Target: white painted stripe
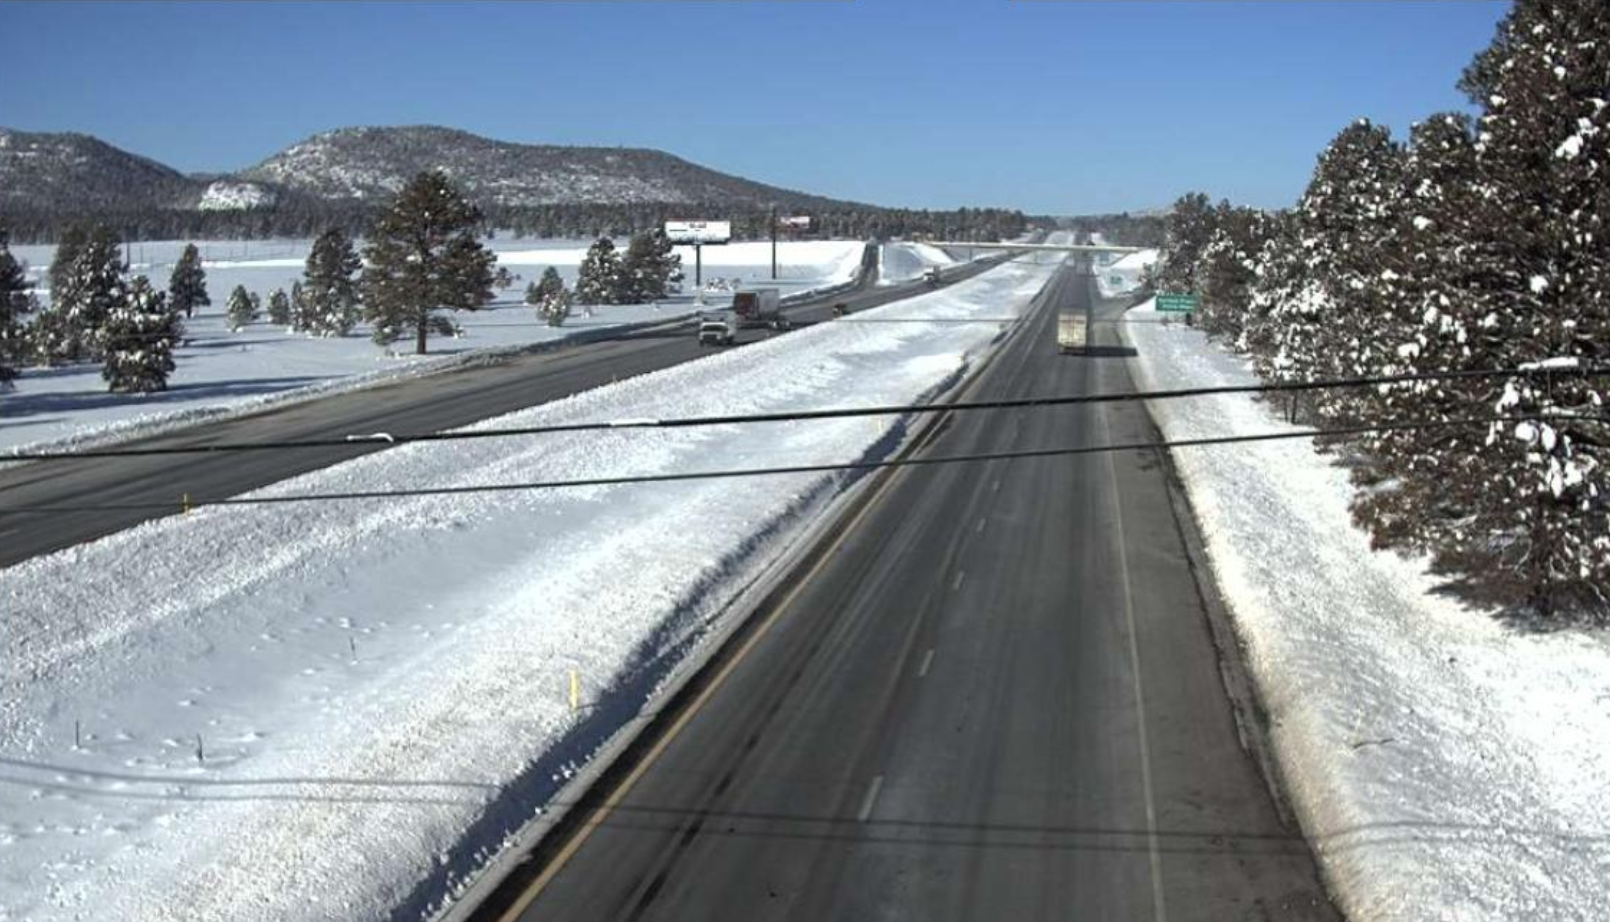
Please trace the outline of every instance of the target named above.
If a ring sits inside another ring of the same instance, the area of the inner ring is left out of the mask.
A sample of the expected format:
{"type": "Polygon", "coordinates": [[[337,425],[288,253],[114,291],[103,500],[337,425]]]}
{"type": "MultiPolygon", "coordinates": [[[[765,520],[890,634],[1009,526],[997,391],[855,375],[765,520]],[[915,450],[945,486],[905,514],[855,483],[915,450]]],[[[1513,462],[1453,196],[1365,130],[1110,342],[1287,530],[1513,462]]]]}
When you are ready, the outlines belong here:
{"type": "MultiPolygon", "coordinates": [[[[1156,813],[1138,642],[1130,573],[1125,546],[1122,509],[1112,452],[1106,452],[1111,488],[1108,492],[1113,505],[1117,553],[1128,639],[1129,654],[1135,699],[1144,806],[1146,818],[1151,883],[1155,922],[1166,922],[1166,911],[1161,872],[1161,856],[1157,832],[1156,813]]],[[[1106,408],[1100,410],[1106,442],[1111,445],[1110,424],[1106,408]]]]}
{"type": "Polygon", "coordinates": [[[964,579],[965,575],[964,571],[958,570],[953,581],[952,590],[954,591],[960,588],[964,579]]]}
{"type": "Polygon", "coordinates": [[[864,798],[857,820],[863,823],[867,821],[873,809],[884,779],[881,774],[874,778],[864,798]]]}
{"type": "Polygon", "coordinates": [[[935,650],[931,648],[927,650],[919,669],[918,676],[920,678],[926,677],[932,664],[935,654],[935,650]]]}
{"type": "Polygon", "coordinates": [[[982,533],[985,527],[986,521],[984,518],[979,518],[975,527],[975,533],[982,533]]]}

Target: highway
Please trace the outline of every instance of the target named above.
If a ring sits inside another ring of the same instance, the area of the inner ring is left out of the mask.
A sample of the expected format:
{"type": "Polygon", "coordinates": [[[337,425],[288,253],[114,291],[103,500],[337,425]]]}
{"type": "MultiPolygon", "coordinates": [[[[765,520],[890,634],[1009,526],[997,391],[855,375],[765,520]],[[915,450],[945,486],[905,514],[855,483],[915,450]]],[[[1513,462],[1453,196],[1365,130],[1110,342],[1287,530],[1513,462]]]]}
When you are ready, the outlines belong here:
{"type": "MultiPolygon", "coordinates": [[[[118,447],[180,446],[343,437],[349,434],[430,432],[450,429],[561,398],[614,381],[673,366],[709,353],[697,345],[690,321],[576,345],[504,357],[492,362],[334,395],[125,443],[118,447]]],[[[332,448],[222,454],[175,455],[37,462],[0,469],[0,507],[166,503],[179,514],[185,494],[194,500],[232,496],[386,447],[384,443],[370,442],[332,448]]],[[[155,516],[150,511],[105,509],[93,512],[0,515],[0,567],[125,529],[155,516]]],[[[922,282],[877,287],[877,248],[868,246],[860,285],[853,291],[811,299],[786,309],[793,323],[806,324],[828,320],[834,303],[844,303],[854,312],[930,290],[922,282]]],[[[995,263],[982,261],[946,270],[946,284],[973,276],[995,263]]],[[[765,330],[744,331],[742,344],[775,334],[765,330]]]]}
{"type": "MultiPolygon", "coordinates": [[[[907,468],[892,474],[714,666],[571,814],[571,820],[480,910],[480,919],[573,920],[1144,920],[1335,919],[1302,834],[1284,823],[1252,758],[1241,748],[1206,613],[1161,459],[1147,452],[907,468]]],[[[1094,355],[1062,357],[1053,348],[1054,311],[1095,298],[1093,280],[1069,267],[1058,275],[1048,301],[977,379],[971,398],[1133,391],[1114,303],[1098,302],[1094,355]]],[[[1126,403],[953,415],[921,451],[942,454],[1155,439],[1142,405],[1126,403]]]]}

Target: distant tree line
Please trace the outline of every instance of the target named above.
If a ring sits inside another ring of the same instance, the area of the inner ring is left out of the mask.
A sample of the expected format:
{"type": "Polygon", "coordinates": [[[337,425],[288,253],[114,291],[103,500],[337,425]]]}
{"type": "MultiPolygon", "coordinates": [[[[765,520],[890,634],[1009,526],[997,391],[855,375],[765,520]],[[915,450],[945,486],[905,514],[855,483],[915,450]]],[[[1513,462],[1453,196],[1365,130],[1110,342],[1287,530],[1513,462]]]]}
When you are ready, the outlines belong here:
{"type": "Polygon", "coordinates": [[[1108,243],[1116,245],[1155,248],[1162,246],[1165,232],[1165,220],[1163,215],[1135,215],[1127,213],[1092,215],[1047,219],[1044,223],[1055,225],[1084,234],[1100,234],[1108,243]]]}
{"type": "MultiPolygon", "coordinates": [[[[310,237],[337,228],[350,237],[364,237],[382,212],[377,206],[353,201],[330,201],[290,195],[287,200],[265,208],[212,211],[156,208],[131,211],[102,210],[92,214],[48,212],[8,206],[0,211],[0,221],[20,243],[55,243],[72,227],[88,222],[105,226],[125,240],[256,239],[279,237],[310,237]]],[[[727,204],[638,203],[630,204],[481,205],[477,209],[476,231],[483,235],[507,231],[519,236],[555,238],[623,237],[661,227],[666,220],[707,219],[732,221],[735,235],[751,239],[769,236],[770,209],[727,204]]],[[[1000,209],[974,208],[938,211],[849,206],[811,211],[813,236],[859,239],[926,236],[944,239],[997,240],[1022,234],[1029,224],[1021,212],[1000,209]]]]}
{"type": "Polygon", "coordinates": [[[1291,408],[1298,416],[1329,426],[1520,415],[1533,419],[1373,433],[1356,444],[1354,514],[1379,546],[1431,553],[1437,566],[1473,588],[1545,616],[1568,611],[1610,617],[1610,380],[1560,373],[1561,367],[1610,365],[1610,109],[1604,98],[1610,66],[1610,21],[1600,0],[1520,0],[1508,11],[1493,42],[1467,69],[1460,84],[1481,114],[1441,113],[1415,125],[1403,145],[1384,127],[1360,120],[1342,130],[1320,156],[1308,187],[1294,209],[1272,214],[1186,194],[1169,214],[1153,285],[1200,296],[1199,325],[1250,357],[1262,377],[1279,382],[1515,368],[1512,376],[1462,378],[1321,391],[1291,408]]]}

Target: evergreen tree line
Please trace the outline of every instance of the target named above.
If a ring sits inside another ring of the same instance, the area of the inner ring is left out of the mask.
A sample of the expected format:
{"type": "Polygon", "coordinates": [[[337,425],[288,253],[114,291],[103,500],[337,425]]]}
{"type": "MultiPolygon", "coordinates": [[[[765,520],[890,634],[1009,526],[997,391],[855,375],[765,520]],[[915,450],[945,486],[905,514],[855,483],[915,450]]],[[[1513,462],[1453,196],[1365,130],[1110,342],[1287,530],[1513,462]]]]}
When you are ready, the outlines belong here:
{"type": "Polygon", "coordinates": [[[1248,356],[1267,381],[1296,381],[1466,370],[1517,369],[1515,376],[1414,382],[1361,389],[1328,389],[1292,406],[1293,415],[1325,425],[1537,415],[1541,420],[1376,433],[1356,445],[1354,516],[1379,546],[1430,553],[1437,568],[1482,596],[1521,605],[1542,616],[1573,614],[1610,618],[1610,455],[1609,380],[1549,372],[1550,367],[1610,365],[1610,218],[1610,22],[1600,0],[1518,0],[1459,82],[1480,114],[1439,113],[1413,126],[1405,145],[1380,126],[1362,120],[1344,128],[1321,154],[1306,192],[1290,211],[1267,213],[1188,193],[1173,208],[1152,282],[1160,290],[1197,293],[1200,325],[1248,356]]]}
{"type": "MultiPolygon", "coordinates": [[[[7,207],[0,214],[0,221],[19,243],[56,243],[72,228],[87,222],[112,227],[122,239],[139,240],[308,238],[334,228],[353,238],[365,237],[382,212],[373,205],[351,201],[328,201],[295,196],[268,208],[212,211],[176,209],[108,210],[89,215],[7,207]]],[[[770,234],[770,212],[767,208],[711,203],[638,203],[630,204],[565,204],[526,206],[487,205],[480,207],[479,233],[511,232],[518,236],[569,238],[624,237],[662,227],[666,220],[702,219],[731,220],[737,237],[762,238],[770,234]]],[[[810,209],[813,235],[862,239],[926,236],[940,239],[993,240],[1017,236],[1028,224],[1021,212],[989,208],[940,211],[845,206],[831,209],[810,209]]]]}
{"type": "Polygon", "coordinates": [[[1100,234],[1110,244],[1128,246],[1157,248],[1162,246],[1164,239],[1164,217],[1160,215],[1134,215],[1126,212],[1117,214],[1089,215],[1052,219],[1044,223],[1087,234],[1100,234]]]}

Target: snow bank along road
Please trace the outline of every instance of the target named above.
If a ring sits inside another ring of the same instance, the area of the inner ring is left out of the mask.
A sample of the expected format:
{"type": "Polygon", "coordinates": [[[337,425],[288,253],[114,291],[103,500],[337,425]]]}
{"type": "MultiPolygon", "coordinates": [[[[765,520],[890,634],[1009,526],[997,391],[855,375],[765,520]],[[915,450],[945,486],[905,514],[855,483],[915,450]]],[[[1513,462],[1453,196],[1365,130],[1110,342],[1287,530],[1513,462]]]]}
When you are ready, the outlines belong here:
{"type": "MultiPolygon", "coordinates": [[[[462,496],[199,509],[14,565],[0,579],[8,651],[0,666],[0,918],[366,919],[418,915],[545,800],[610,730],[638,710],[664,674],[720,622],[734,593],[789,548],[845,481],[839,474],[801,474],[736,481],[717,480],[462,496]],[[567,697],[574,673],[583,705],[574,713],[567,697]]],[[[1012,264],[950,288],[678,366],[485,422],[494,426],[901,403],[926,399],[956,380],[1046,283],[1051,266],[1012,264]]],[[[698,429],[614,431],[401,446],[277,484],[262,493],[292,494],[424,484],[454,486],[602,475],[846,461],[886,455],[904,436],[899,419],[866,418],[698,429]]]]}
{"type": "MultiPolygon", "coordinates": [[[[1443,594],[1423,561],[1370,551],[1368,535],[1353,527],[1348,509],[1353,490],[1346,472],[1302,440],[1181,450],[1176,458],[1269,716],[1270,738],[1290,791],[1342,908],[1359,920],[1565,920],[1599,922],[1610,918],[1610,637],[1571,630],[1547,634],[1504,627],[1491,612],[1467,609],[1443,594]]],[[[1197,330],[1159,324],[1155,311],[1136,309],[1126,330],[1139,349],[1148,388],[1250,384],[1255,380],[1243,361],[1209,344],[1197,330]]],[[[1153,409],[1167,436],[1174,439],[1291,429],[1247,394],[1160,402],[1153,409]]]]}
{"type": "MultiPolygon", "coordinates": [[[[438,431],[535,405],[706,355],[686,325],[610,337],[604,340],[530,354],[504,356],[484,364],[337,395],[127,443],[124,448],[339,437],[356,434],[438,431]]],[[[114,506],[121,503],[168,503],[176,514],[186,493],[194,499],[230,496],[383,448],[383,443],[369,442],[338,448],[234,454],[224,456],[190,455],[41,462],[0,468],[0,508],[31,506],[114,506]]],[[[0,515],[0,567],[126,528],[154,516],[150,511],[110,509],[83,513],[0,515]]],[[[846,302],[854,312],[926,291],[920,284],[879,289],[873,285],[877,248],[867,247],[862,283],[855,291],[806,301],[789,311],[793,320],[804,325],[827,319],[833,303],[846,302]]],[[[988,267],[980,263],[946,270],[949,281],[964,280],[988,267]]],[[[767,338],[769,331],[746,332],[745,342],[767,338]]]]}
{"type": "MultiPolygon", "coordinates": [[[[1113,919],[1117,920],[1334,919],[1302,835],[1283,825],[1254,764],[1241,748],[1161,459],[1146,452],[906,469],[895,474],[788,594],[756,614],[756,632],[653,744],[621,784],[608,779],[576,808],[570,838],[544,847],[527,873],[483,905],[482,918],[544,920],[701,919],[1113,919]]],[[[1096,355],[1059,356],[1053,345],[1054,313],[1049,308],[1029,320],[967,395],[981,399],[1132,390],[1128,362],[1110,322],[1095,326],[1096,355]]],[[[923,452],[935,455],[1150,439],[1156,435],[1139,404],[1103,405],[953,416],[923,452]]],[[[1058,277],[1050,302],[1076,308],[1092,297],[1093,279],[1067,271],[1058,277]]],[[[1111,321],[1123,305],[1102,300],[1097,316],[1111,321]]]]}

